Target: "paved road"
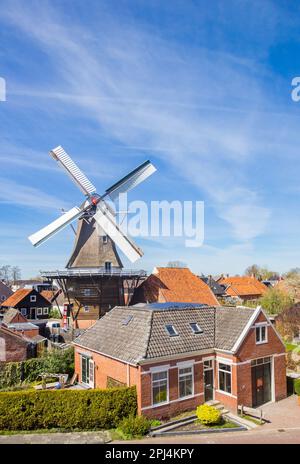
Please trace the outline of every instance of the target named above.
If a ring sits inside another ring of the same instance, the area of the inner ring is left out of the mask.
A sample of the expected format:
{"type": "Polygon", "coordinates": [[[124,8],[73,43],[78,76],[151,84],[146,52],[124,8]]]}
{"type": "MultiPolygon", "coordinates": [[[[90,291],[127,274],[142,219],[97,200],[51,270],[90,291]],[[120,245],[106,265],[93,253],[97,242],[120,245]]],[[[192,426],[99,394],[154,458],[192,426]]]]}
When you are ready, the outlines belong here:
{"type": "Polygon", "coordinates": [[[112,445],[117,444],[124,444],[128,445],[133,444],[144,444],[148,445],[159,444],[179,445],[206,444],[300,444],[300,428],[280,429],[267,429],[259,428],[258,430],[241,432],[229,432],[217,434],[193,435],[166,437],[163,438],[159,437],[140,440],[122,442],[120,441],[115,441],[111,442],[112,445]]]}

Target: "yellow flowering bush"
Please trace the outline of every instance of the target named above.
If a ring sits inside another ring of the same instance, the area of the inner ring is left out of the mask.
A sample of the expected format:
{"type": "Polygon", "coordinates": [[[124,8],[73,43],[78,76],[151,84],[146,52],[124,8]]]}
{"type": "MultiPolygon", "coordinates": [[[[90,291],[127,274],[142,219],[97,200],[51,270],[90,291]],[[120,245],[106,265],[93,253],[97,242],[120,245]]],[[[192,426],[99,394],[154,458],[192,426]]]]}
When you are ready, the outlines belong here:
{"type": "Polygon", "coordinates": [[[197,407],[196,414],[199,421],[204,425],[214,425],[219,424],[222,420],[222,416],[219,410],[212,406],[211,406],[204,404],[197,407]]]}

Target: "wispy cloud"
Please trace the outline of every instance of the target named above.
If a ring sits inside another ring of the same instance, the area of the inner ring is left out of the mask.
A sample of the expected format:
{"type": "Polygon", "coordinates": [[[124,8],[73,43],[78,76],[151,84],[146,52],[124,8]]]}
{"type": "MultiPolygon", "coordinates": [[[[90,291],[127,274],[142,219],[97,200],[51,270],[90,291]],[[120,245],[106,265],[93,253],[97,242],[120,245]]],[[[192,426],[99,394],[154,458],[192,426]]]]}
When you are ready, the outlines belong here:
{"type": "MultiPolygon", "coordinates": [[[[240,240],[249,240],[264,232],[270,213],[247,175],[249,159],[253,154],[253,146],[257,127],[256,113],[264,104],[264,89],[256,77],[253,60],[237,57],[228,52],[216,51],[203,48],[188,50],[163,39],[124,22],[121,27],[111,19],[109,24],[100,23],[97,30],[88,30],[80,24],[68,22],[67,18],[47,5],[34,2],[29,7],[22,2],[9,2],[7,7],[1,11],[0,16],[31,38],[52,60],[56,85],[45,90],[43,96],[48,99],[47,105],[68,105],[80,107],[86,116],[98,121],[102,129],[116,139],[129,146],[142,146],[151,151],[168,166],[168,170],[183,178],[199,190],[199,197],[209,195],[219,216],[232,226],[235,237],[240,240]],[[227,108],[225,117],[222,108],[227,108]]],[[[267,73],[260,64],[261,72],[267,73]]],[[[35,92],[29,88],[26,92],[35,92]]]]}

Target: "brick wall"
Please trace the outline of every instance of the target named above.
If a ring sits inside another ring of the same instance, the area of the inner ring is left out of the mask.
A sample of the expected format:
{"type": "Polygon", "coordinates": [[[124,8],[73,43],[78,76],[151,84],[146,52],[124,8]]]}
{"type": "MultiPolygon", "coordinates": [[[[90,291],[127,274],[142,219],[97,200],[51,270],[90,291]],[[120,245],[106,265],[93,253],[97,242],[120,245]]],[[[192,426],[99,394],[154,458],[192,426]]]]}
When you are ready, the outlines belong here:
{"type": "Polygon", "coordinates": [[[2,329],[0,331],[0,361],[11,362],[16,362],[26,360],[28,356],[27,351],[28,343],[23,340],[22,338],[11,334],[2,329]]]}

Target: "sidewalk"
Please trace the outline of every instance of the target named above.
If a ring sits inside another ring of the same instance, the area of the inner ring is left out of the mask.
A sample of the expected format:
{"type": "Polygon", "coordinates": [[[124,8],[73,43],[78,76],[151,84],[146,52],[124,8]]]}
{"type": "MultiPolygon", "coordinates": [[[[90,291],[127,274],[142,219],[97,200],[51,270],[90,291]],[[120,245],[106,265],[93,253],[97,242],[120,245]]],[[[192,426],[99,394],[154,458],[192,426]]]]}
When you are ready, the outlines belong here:
{"type": "Polygon", "coordinates": [[[102,431],[104,432],[88,432],[56,433],[34,434],[36,433],[28,434],[0,435],[0,445],[7,444],[102,444],[106,443],[110,441],[110,436],[108,432],[102,431]]]}

